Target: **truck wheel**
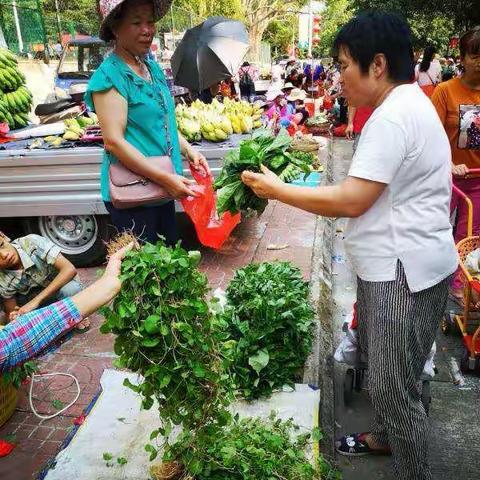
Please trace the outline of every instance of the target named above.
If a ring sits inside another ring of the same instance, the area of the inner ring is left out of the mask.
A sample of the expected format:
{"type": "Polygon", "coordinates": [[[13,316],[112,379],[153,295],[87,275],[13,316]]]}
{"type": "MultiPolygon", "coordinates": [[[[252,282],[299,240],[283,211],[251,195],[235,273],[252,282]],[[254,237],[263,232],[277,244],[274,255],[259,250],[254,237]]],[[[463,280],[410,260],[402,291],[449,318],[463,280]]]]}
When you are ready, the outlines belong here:
{"type": "Polygon", "coordinates": [[[50,216],[34,217],[28,218],[23,221],[23,226],[27,233],[35,233],[47,238],[60,248],[63,255],[67,258],[77,267],[81,267],[97,265],[104,259],[106,250],[104,242],[109,240],[108,215],[68,215],[66,216],[50,216]]]}

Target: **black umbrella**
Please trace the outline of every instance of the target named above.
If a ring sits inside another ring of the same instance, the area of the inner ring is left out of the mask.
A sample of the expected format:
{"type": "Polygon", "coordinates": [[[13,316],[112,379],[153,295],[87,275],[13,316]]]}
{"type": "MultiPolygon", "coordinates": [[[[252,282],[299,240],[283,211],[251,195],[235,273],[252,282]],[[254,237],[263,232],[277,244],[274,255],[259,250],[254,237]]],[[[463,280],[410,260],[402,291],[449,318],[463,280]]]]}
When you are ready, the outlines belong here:
{"type": "Polygon", "coordinates": [[[175,84],[196,91],[201,91],[220,81],[235,76],[249,47],[248,34],[243,23],[216,16],[208,18],[205,22],[186,31],[185,35],[172,56],[171,63],[175,84]]]}

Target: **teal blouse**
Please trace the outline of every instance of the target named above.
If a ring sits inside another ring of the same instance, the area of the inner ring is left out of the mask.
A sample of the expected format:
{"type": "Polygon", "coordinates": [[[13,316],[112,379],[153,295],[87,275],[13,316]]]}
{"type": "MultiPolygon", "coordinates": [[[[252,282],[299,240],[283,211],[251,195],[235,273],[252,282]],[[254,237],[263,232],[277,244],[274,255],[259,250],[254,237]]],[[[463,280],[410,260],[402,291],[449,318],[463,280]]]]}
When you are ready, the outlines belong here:
{"type": "MultiPolygon", "coordinates": [[[[181,175],[183,171],[182,162],[178,137],[174,102],[169,90],[164,73],[156,62],[146,59],[145,62],[151,74],[152,82],[148,82],[139,76],[116,54],[112,52],[102,63],[90,79],[85,97],[86,102],[90,109],[95,110],[92,96],[93,92],[101,92],[115,88],[118,92],[128,103],[128,114],[125,139],[147,157],[165,155],[168,151],[165,123],[168,122],[171,148],[171,156],[176,172],[181,175]]],[[[101,192],[103,201],[110,201],[108,172],[110,164],[118,161],[112,154],[104,150],[101,171],[101,192]]]]}

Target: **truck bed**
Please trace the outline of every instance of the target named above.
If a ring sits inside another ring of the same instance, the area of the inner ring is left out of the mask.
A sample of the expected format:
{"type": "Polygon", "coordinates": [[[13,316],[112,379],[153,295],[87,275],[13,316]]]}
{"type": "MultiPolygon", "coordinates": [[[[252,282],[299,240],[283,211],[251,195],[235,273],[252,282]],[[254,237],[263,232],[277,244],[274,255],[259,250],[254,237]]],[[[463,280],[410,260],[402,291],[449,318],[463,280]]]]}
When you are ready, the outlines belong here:
{"type": "MultiPolygon", "coordinates": [[[[102,149],[98,147],[78,147],[70,149],[44,150],[39,149],[29,150],[0,150],[0,217],[25,217],[55,215],[76,215],[107,214],[100,196],[100,168],[102,157],[102,149]]],[[[222,159],[228,151],[238,145],[243,135],[234,135],[226,142],[219,144],[203,142],[196,147],[208,158],[214,177],[219,174],[222,164],[222,159]]],[[[185,175],[189,175],[188,167],[185,162],[185,175]]]]}

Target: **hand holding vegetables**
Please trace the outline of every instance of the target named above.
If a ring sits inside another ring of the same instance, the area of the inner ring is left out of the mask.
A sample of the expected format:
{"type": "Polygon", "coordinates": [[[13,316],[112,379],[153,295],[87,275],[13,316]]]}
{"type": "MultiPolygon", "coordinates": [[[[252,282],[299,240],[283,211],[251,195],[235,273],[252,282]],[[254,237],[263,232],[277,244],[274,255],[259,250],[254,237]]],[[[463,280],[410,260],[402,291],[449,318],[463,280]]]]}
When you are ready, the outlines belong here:
{"type": "Polygon", "coordinates": [[[241,176],[242,182],[253,190],[256,196],[265,199],[274,200],[276,192],[284,186],[284,182],[276,175],[262,164],[261,169],[262,173],[256,173],[248,171],[244,171],[241,176]]]}
{"type": "Polygon", "coordinates": [[[258,196],[251,190],[246,182],[242,180],[241,176],[244,171],[259,173],[262,166],[268,167],[275,179],[277,174],[281,185],[284,182],[289,183],[299,178],[302,174],[307,175],[311,172],[315,158],[314,154],[289,150],[292,140],[285,130],[281,130],[277,137],[268,131],[264,130],[255,132],[249,140],[242,141],[238,150],[231,150],[224,159],[224,166],[220,175],[215,182],[214,187],[217,191],[217,211],[219,215],[227,211],[235,214],[240,211],[245,212],[255,211],[258,215],[263,212],[267,205],[266,197],[262,198],[258,196]]]}

